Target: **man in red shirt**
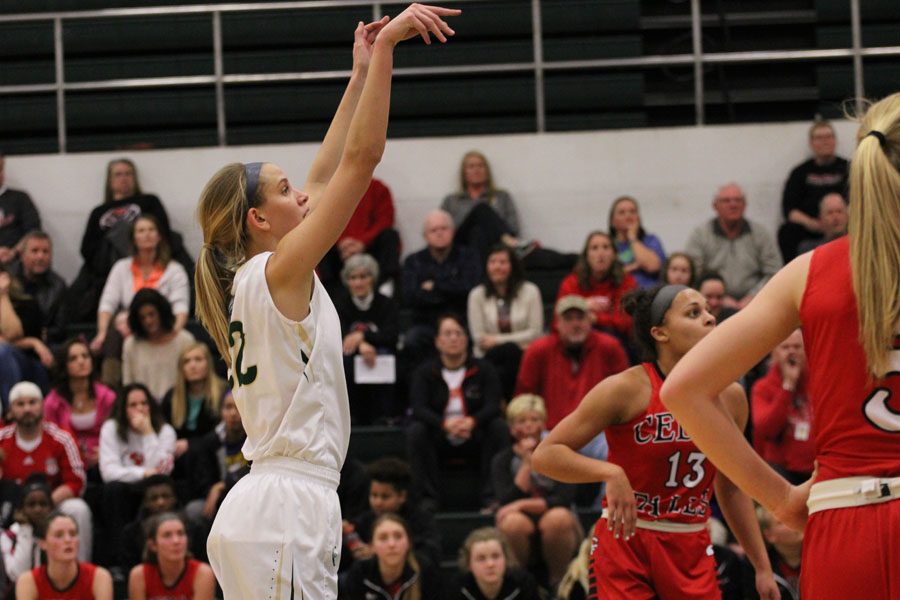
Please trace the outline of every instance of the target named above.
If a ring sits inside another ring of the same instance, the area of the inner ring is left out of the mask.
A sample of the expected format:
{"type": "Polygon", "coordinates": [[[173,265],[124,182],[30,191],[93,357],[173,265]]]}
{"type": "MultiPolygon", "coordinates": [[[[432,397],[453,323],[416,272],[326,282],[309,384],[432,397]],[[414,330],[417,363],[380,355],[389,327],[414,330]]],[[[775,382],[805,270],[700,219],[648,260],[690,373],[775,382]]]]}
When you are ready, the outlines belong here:
{"type": "Polygon", "coordinates": [[[799,484],[807,480],[812,473],[815,454],[815,443],[811,429],[812,423],[811,404],[807,395],[807,366],[802,334],[798,328],[772,352],[772,363],[768,373],[753,385],[751,397],[751,411],[753,422],[753,445],[763,458],[781,472],[792,483],[799,484]]]}
{"type": "Polygon", "coordinates": [[[52,492],[52,503],[77,521],[81,539],[78,560],[91,561],[92,520],[90,509],[80,496],[87,480],[77,444],[72,435],[55,424],[43,420],[43,396],[38,386],[31,382],[24,381],[17,384],[10,390],[10,419],[13,423],[0,429],[0,449],[4,456],[2,464],[2,480],[21,485],[31,474],[40,473],[45,475],[52,492]]]}
{"type": "Polygon", "coordinates": [[[555,311],[557,317],[556,330],[533,342],[524,353],[518,375],[515,394],[533,393],[545,398],[547,413],[547,428],[551,429],[577,406],[588,391],[605,378],[628,368],[628,361],[624,349],[615,337],[592,329],[592,314],[584,297],[576,295],[567,295],[558,300],[555,311]]]}

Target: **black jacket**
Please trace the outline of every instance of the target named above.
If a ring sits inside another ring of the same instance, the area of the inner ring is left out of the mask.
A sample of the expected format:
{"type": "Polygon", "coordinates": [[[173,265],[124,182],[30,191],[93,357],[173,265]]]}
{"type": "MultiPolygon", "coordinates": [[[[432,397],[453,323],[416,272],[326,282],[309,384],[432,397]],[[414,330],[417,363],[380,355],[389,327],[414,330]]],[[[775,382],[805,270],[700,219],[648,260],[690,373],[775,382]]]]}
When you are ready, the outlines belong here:
{"type": "MultiPolygon", "coordinates": [[[[414,506],[412,501],[407,500],[401,508],[399,514],[407,523],[413,537],[414,550],[417,556],[425,557],[435,564],[439,564],[441,556],[441,536],[434,515],[430,512],[418,507],[414,506]]],[[[372,531],[377,515],[370,509],[352,521],[356,531],[364,542],[371,543],[372,531]]]]}
{"type": "Polygon", "coordinates": [[[479,282],[481,275],[481,261],[474,252],[463,246],[454,245],[443,263],[438,263],[427,248],[409,255],[404,262],[402,273],[403,280],[402,297],[407,306],[413,310],[413,323],[434,326],[438,316],[445,312],[452,311],[465,318],[468,294],[479,282]],[[430,280],[435,283],[429,291],[421,288],[422,283],[430,280]]]}
{"type": "Polygon", "coordinates": [[[462,575],[446,597],[447,600],[541,600],[537,585],[534,579],[527,571],[517,568],[513,568],[506,571],[500,592],[495,599],[487,599],[480,590],[473,575],[469,573],[462,575]]]}
{"type": "Polygon", "coordinates": [[[0,247],[14,247],[26,233],[32,230],[41,228],[41,220],[38,212],[29,195],[22,191],[7,188],[5,192],[0,195],[0,247]]]}
{"type": "MultiPolygon", "coordinates": [[[[463,398],[466,414],[475,418],[477,428],[483,426],[499,414],[501,387],[496,371],[489,362],[469,356],[465,364],[466,371],[462,386],[463,398]]],[[[410,402],[414,419],[436,428],[440,429],[444,419],[444,412],[449,400],[449,390],[442,376],[442,364],[439,358],[434,358],[421,365],[413,374],[410,387],[410,402]]]]}
{"type": "Polygon", "coordinates": [[[427,559],[417,557],[421,570],[417,573],[407,564],[401,576],[402,582],[399,593],[395,596],[391,596],[388,592],[380,574],[377,557],[373,557],[367,560],[355,562],[348,573],[339,592],[339,597],[343,600],[410,600],[410,588],[418,583],[421,587],[421,600],[429,600],[441,598],[441,589],[439,573],[427,559]]]}
{"type": "Polygon", "coordinates": [[[393,352],[396,348],[398,336],[398,310],[394,300],[376,292],[369,310],[365,311],[360,310],[353,302],[349,293],[343,292],[336,297],[334,303],[341,321],[342,337],[354,331],[363,331],[365,341],[377,348],[386,348],[393,352]]]}

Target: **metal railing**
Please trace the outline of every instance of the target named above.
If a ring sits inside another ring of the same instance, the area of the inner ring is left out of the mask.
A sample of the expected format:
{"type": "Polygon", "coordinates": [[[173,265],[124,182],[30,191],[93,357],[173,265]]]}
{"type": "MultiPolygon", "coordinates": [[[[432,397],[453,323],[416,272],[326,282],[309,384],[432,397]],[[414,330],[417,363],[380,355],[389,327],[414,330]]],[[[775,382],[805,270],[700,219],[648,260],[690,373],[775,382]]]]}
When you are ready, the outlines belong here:
{"type": "MultiPolygon", "coordinates": [[[[0,23],[53,21],[55,82],[46,84],[10,85],[0,86],[0,95],[46,93],[55,92],[56,96],[59,153],[66,152],[67,137],[66,130],[65,93],[73,91],[158,88],[212,85],[215,89],[218,144],[223,147],[227,142],[225,86],[231,84],[336,80],[349,78],[350,71],[307,71],[301,72],[224,74],[221,14],[230,13],[371,6],[373,19],[381,18],[384,5],[406,4],[409,0],[302,0],[284,2],[215,4],[0,15],[0,23]],[[82,19],[186,15],[207,14],[211,16],[214,72],[210,75],[139,78],[76,82],[65,82],[64,71],[63,22],[82,19]]],[[[701,14],[700,0],[691,0],[692,53],[684,54],[560,61],[544,61],[540,0],[530,0],[533,38],[533,60],[529,62],[427,67],[395,68],[396,77],[438,75],[533,72],[535,89],[535,122],[538,133],[546,130],[544,73],[548,71],[661,67],[681,65],[693,66],[695,123],[702,126],[705,121],[705,96],[703,70],[705,65],[753,63],[772,61],[798,61],[852,59],[855,95],[859,100],[864,96],[863,57],[900,55],[900,46],[864,48],[862,42],[859,0],[850,0],[852,47],[834,49],[724,52],[704,53],[702,43],[702,27],[709,17],[701,14]]],[[[474,3],[480,0],[453,0],[452,4],[474,3]]]]}

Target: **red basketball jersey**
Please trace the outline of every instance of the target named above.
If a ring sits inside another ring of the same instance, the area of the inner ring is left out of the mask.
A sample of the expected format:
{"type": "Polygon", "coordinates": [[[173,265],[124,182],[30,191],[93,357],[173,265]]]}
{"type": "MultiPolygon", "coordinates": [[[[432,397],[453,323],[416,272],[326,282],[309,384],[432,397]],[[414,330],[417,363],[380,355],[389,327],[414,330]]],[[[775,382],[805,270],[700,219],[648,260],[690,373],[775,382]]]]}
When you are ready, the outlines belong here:
{"type": "Polygon", "coordinates": [[[660,400],[659,393],[664,378],[654,363],[642,363],[652,385],[651,399],[645,412],[627,423],[607,428],[606,435],[609,448],[609,461],[623,468],[636,495],[638,518],[651,521],[661,519],[685,523],[701,523],[707,521],[712,493],[711,488],[716,472],[714,467],[698,449],[660,400]]]}
{"type": "Polygon", "coordinates": [[[92,564],[83,562],[78,564],[78,574],[74,582],[63,590],[57,590],[52,583],[47,575],[47,565],[42,565],[33,569],[32,573],[40,600],[89,600],[93,598],[93,593],[92,589],[96,566],[92,564]]]}
{"type": "Polygon", "coordinates": [[[194,579],[201,563],[193,559],[188,559],[186,566],[182,574],[172,587],[164,586],[159,570],[155,565],[144,563],[143,567],[146,595],[147,600],[191,600],[193,596],[194,579]]]}
{"type": "Polygon", "coordinates": [[[895,337],[891,361],[891,372],[881,381],[870,381],[865,354],[858,338],[859,327],[856,297],[853,289],[848,240],[846,236],[818,248],[813,252],[800,312],[809,371],[808,393],[813,405],[813,420],[820,481],[849,476],[870,476],[889,477],[900,476],[900,337],[895,337]]]}

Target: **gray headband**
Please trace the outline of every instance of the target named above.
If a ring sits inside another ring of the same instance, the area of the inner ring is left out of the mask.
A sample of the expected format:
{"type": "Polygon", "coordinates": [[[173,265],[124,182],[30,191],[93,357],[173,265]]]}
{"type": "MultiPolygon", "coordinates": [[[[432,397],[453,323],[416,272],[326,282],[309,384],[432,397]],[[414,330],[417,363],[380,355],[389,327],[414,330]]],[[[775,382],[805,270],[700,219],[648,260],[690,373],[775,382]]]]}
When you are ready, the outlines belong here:
{"type": "Polygon", "coordinates": [[[675,297],[682,291],[686,289],[691,289],[687,286],[678,284],[670,284],[661,288],[652,301],[650,310],[651,326],[657,326],[661,324],[667,311],[670,307],[675,297]]]}
{"type": "Polygon", "coordinates": [[[256,194],[259,182],[260,171],[263,164],[262,162],[244,163],[244,171],[247,182],[246,187],[245,197],[248,207],[252,206],[252,201],[256,194]]]}

